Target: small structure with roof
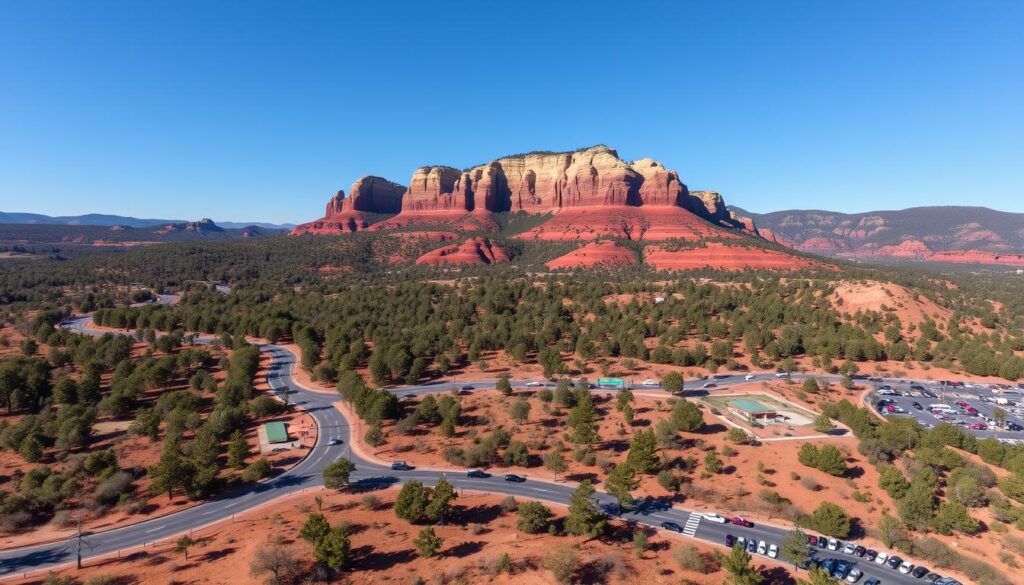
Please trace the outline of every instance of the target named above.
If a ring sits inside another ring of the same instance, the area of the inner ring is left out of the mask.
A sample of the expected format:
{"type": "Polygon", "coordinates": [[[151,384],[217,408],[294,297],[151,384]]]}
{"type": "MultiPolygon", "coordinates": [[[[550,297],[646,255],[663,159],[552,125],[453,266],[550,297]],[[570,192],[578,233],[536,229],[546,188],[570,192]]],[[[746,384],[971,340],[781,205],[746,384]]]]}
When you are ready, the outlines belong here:
{"type": "Polygon", "coordinates": [[[729,401],[730,410],[742,417],[751,422],[768,422],[776,420],[778,416],[777,411],[755,400],[747,399],[737,399],[729,401]]]}
{"type": "Polygon", "coordinates": [[[268,422],[263,425],[263,429],[268,443],[273,444],[288,442],[288,435],[286,425],[282,422],[277,421],[273,422],[268,422]]]}

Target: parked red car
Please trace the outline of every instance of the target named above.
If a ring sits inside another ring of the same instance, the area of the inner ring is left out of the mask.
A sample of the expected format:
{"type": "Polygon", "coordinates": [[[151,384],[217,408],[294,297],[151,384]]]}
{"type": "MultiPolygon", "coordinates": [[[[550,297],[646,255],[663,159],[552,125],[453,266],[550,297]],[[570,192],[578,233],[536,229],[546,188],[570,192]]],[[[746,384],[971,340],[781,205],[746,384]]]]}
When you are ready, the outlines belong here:
{"type": "Polygon", "coordinates": [[[754,523],[742,517],[737,516],[731,519],[731,523],[735,525],[747,527],[754,527],[754,523]]]}
{"type": "Polygon", "coordinates": [[[974,423],[970,425],[970,428],[974,430],[985,430],[989,427],[984,423],[974,423]]]}

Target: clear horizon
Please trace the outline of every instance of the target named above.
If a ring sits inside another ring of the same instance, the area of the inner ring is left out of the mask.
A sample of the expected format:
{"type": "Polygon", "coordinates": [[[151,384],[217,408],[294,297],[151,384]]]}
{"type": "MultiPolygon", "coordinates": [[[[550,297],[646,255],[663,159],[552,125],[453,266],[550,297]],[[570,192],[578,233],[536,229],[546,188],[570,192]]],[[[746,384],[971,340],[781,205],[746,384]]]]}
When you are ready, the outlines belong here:
{"type": "Polygon", "coordinates": [[[546,5],[527,1],[511,12],[494,5],[398,2],[387,7],[317,3],[286,7],[270,2],[248,2],[243,9],[191,1],[165,5],[54,1],[9,4],[0,32],[0,210],[55,215],[98,213],[175,219],[299,223],[319,217],[329,196],[369,173],[407,185],[414,168],[431,163],[465,168],[513,152],[572,149],[595,143],[608,144],[627,161],[649,156],[676,170],[691,189],[719,190],[728,204],[759,213],[789,209],[823,209],[851,213],[932,205],[971,205],[1024,213],[1024,113],[1024,41],[1020,36],[1024,3],[862,3],[846,6],[794,1],[777,6],[751,2],[546,5]]]}

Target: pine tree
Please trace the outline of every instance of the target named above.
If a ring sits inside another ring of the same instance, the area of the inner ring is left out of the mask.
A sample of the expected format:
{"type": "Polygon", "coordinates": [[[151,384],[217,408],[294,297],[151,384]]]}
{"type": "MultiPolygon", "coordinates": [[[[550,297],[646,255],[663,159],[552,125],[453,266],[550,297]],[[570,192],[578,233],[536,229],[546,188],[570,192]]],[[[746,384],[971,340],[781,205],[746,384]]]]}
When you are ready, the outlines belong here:
{"type": "Polygon", "coordinates": [[[429,494],[430,501],[426,508],[426,513],[429,518],[439,521],[444,524],[445,518],[451,514],[452,507],[451,502],[457,499],[458,495],[452,484],[442,477],[429,494]]]}
{"type": "Polygon", "coordinates": [[[315,546],[330,532],[331,528],[325,516],[321,513],[311,513],[308,517],[300,532],[300,537],[315,546]]]}
{"type": "Polygon", "coordinates": [[[341,570],[351,563],[351,545],[343,526],[338,526],[330,529],[317,543],[314,550],[317,560],[330,570],[335,571],[341,570]]]}
{"type": "Polygon", "coordinates": [[[572,441],[579,444],[593,444],[599,440],[598,427],[596,417],[596,412],[590,391],[576,392],[576,404],[569,413],[568,422],[572,430],[572,441]]]}
{"type": "Polygon", "coordinates": [[[350,476],[356,465],[346,458],[339,458],[338,460],[326,466],[323,471],[324,484],[326,488],[331,489],[341,490],[350,484],[350,476]]]}
{"type": "Polygon", "coordinates": [[[552,450],[545,456],[544,461],[545,468],[555,474],[556,476],[566,471],[568,467],[563,454],[557,450],[552,450]]]}
{"type": "Polygon", "coordinates": [[[158,463],[150,468],[150,475],[152,479],[150,490],[155,493],[166,492],[170,499],[176,489],[188,486],[193,472],[181,452],[179,439],[175,437],[167,437],[158,463]]]}
{"type": "Polygon", "coordinates": [[[670,422],[676,431],[689,432],[695,432],[700,430],[704,425],[703,415],[699,408],[691,402],[681,397],[675,404],[669,418],[670,422]]]}
{"type": "Polygon", "coordinates": [[[634,470],[627,463],[623,462],[615,466],[606,479],[604,483],[604,488],[608,493],[616,498],[621,508],[630,509],[633,507],[634,500],[632,496],[632,491],[638,487],[639,482],[635,476],[634,470]]]}
{"type": "Polygon", "coordinates": [[[504,395],[508,396],[512,395],[513,391],[510,381],[510,378],[508,374],[502,374],[498,379],[496,385],[496,389],[504,395]]]}
{"type": "Polygon", "coordinates": [[[249,445],[246,439],[244,432],[240,430],[236,430],[231,437],[228,448],[228,456],[227,463],[229,467],[240,469],[245,467],[245,462],[250,454],[249,445]]]}
{"type": "Polygon", "coordinates": [[[655,436],[653,430],[639,430],[634,435],[630,445],[626,460],[626,464],[630,466],[636,473],[655,473],[661,465],[657,455],[657,445],[655,436]]]}
{"type": "Polygon", "coordinates": [[[721,566],[727,574],[727,583],[734,585],[761,585],[764,581],[764,575],[757,569],[751,565],[751,555],[743,548],[738,546],[732,548],[728,554],[723,554],[716,551],[715,555],[721,566]]]}
{"type": "Polygon", "coordinates": [[[427,527],[422,530],[414,540],[413,543],[420,555],[425,558],[430,558],[436,555],[443,543],[443,539],[436,535],[432,527],[427,527]]]}
{"type": "Polygon", "coordinates": [[[565,521],[565,530],[570,534],[594,538],[604,533],[608,525],[606,516],[597,508],[595,496],[596,492],[589,479],[585,479],[578,486],[571,497],[567,517],[565,521]]]}

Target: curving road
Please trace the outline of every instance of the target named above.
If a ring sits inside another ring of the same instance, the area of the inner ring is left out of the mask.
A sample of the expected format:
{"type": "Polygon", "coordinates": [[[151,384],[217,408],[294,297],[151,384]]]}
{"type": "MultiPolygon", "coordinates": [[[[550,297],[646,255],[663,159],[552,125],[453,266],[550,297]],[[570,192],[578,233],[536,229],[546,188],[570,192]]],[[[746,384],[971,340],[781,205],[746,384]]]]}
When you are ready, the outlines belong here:
{"type": "MultiPolygon", "coordinates": [[[[205,525],[230,519],[234,515],[298,491],[322,484],[322,470],[329,463],[343,456],[355,462],[356,470],[352,475],[352,490],[371,489],[413,480],[431,484],[445,476],[457,489],[509,495],[567,505],[576,485],[534,480],[518,483],[505,482],[502,474],[484,478],[468,478],[462,470],[446,472],[427,470],[396,471],[361,457],[350,449],[352,430],[348,420],[333,406],[336,396],[303,388],[292,376],[295,356],[279,346],[268,344],[260,347],[273,359],[267,374],[268,385],[278,393],[286,392],[290,401],[308,411],[319,427],[317,442],[304,460],[274,478],[163,517],[89,535],[90,549],[83,552],[83,557],[103,555],[166,539],[205,525]],[[330,446],[330,439],[340,439],[343,444],[330,446]]],[[[655,500],[642,500],[634,511],[621,512],[612,496],[599,492],[596,496],[599,507],[620,519],[657,528],[664,522],[672,522],[681,527],[684,536],[723,545],[727,534],[774,543],[780,543],[790,528],[761,523],[749,528],[712,522],[698,513],[655,500]]],[[[67,541],[0,551],[0,578],[74,562],[74,550],[67,541]]],[[[819,557],[830,556],[850,561],[868,577],[881,577],[884,583],[919,583],[914,577],[838,552],[817,551],[819,557]]],[[[443,392],[469,385],[481,389],[494,387],[496,380],[477,380],[393,388],[398,395],[443,392]]],[[[68,319],[60,326],[83,334],[100,335],[109,332],[92,328],[90,316],[68,319]]],[[[709,380],[720,388],[751,381],[742,376],[722,375],[709,380]]],[[[769,380],[774,374],[762,373],[754,376],[753,380],[769,380]]],[[[209,343],[213,338],[200,336],[196,343],[209,343]]],[[[701,386],[708,381],[689,381],[688,386],[701,386]]],[[[173,296],[168,295],[159,302],[173,302],[173,296]]]]}

